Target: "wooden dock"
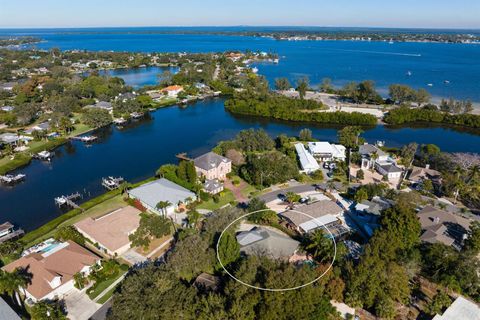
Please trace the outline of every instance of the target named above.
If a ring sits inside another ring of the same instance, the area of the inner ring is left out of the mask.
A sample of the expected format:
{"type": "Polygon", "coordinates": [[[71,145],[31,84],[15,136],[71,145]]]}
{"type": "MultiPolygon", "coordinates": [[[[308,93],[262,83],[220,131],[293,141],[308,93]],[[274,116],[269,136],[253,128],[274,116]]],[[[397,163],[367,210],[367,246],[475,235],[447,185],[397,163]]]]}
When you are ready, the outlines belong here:
{"type": "Polygon", "coordinates": [[[24,180],[26,176],[25,174],[18,174],[16,175],[6,175],[0,176],[0,182],[4,183],[5,184],[12,184],[20,182],[24,180]]]}
{"type": "Polygon", "coordinates": [[[75,209],[80,209],[78,210],[84,211],[84,209],[82,208],[74,202],[74,200],[82,198],[82,196],[80,193],[76,192],[67,196],[61,196],[54,199],[56,204],[60,207],[65,205],[71,207],[75,209]]]}
{"type": "Polygon", "coordinates": [[[181,160],[189,161],[193,161],[193,159],[189,158],[187,155],[187,153],[179,153],[181,154],[177,154],[176,157],[177,158],[181,160]]]}

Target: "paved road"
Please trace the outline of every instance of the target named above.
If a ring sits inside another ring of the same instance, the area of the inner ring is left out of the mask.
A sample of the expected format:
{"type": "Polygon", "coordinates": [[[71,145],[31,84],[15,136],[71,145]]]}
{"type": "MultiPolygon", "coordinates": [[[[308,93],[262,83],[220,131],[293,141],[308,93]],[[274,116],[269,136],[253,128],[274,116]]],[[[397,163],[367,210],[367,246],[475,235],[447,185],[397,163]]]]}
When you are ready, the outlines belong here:
{"type": "Polygon", "coordinates": [[[97,310],[93,316],[91,316],[89,320],[105,320],[107,316],[107,314],[112,305],[111,300],[108,300],[101,308],[97,310]]]}
{"type": "MultiPolygon", "coordinates": [[[[312,184],[304,184],[302,185],[296,186],[283,189],[276,190],[259,196],[259,198],[267,203],[274,200],[278,198],[278,194],[284,194],[288,192],[301,193],[312,191],[315,191],[316,187],[312,184]]],[[[316,185],[322,189],[326,189],[327,187],[327,183],[319,183],[316,185]]],[[[342,183],[338,182],[335,182],[335,187],[338,189],[344,188],[343,187],[342,183]]],[[[350,184],[351,187],[357,186],[359,184],[350,184]]]]}

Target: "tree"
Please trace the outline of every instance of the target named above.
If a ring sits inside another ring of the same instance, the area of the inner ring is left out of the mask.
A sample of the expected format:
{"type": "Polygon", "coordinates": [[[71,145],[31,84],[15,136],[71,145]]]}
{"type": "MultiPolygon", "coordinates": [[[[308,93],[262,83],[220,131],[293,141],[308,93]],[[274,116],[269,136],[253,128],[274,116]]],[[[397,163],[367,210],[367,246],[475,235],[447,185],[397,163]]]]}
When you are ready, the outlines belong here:
{"type": "Polygon", "coordinates": [[[480,222],[476,221],[474,221],[471,225],[468,233],[468,237],[465,241],[464,248],[464,250],[473,254],[474,255],[478,255],[479,252],[480,254],[480,222]]]}
{"type": "Polygon", "coordinates": [[[78,289],[82,290],[88,283],[88,279],[82,272],[78,272],[72,277],[74,278],[75,286],[78,289]]]}
{"type": "Polygon", "coordinates": [[[289,203],[292,204],[293,204],[300,201],[301,197],[301,196],[293,192],[287,192],[286,194],[286,198],[289,203]]]}
{"type": "Polygon", "coordinates": [[[30,311],[30,314],[33,320],[67,320],[66,312],[64,305],[60,301],[56,300],[44,300],[34,304],[30,311]]]}
{"type": "Polygon", "coordinates": [[[172,205],[172,203],[168,201],[161,201],[157,203],[156,208],[157,210],[161,211],[161,213],[165,216],[167,215],[166,210],[168,207],[172,205]]]}
{"type": "Polygon", "coordinates": [[[423,190],[429,193],[433,192],[434,191],[434,187],[432,181],[428,179],[427,179],[423,181],[423,190]]]}
{"type": "Polygon", "coordinates": [[[112,118],[108,111],[107,110],[90,108],[85,111],[85,112],[82,117],[82,122],[87,125],[93,128],[98,128],[103,127],[111,123],[112,122],[112,118]]]}
{"type": "Polygon", "coordinates": [[[57,240],[64,241],[71,240],[81,245],[85,245],[85,238],[75,227],[71,226],[64,226],[66,227],[62,227],[55,232],[54,237],[57,240]]]}
{"type": "Polygon", "coordinates": [[[32,275],[27,269],[21,268],[17,268],[11,272],[7,272],[3,270],[0,270],[0,293],[7,294],[13,298],[16,297],[17,303],[21,306],[23,305],[23,301],[21,301],[22,291],[31,283],[32,275]]]}
{"type": "Polygon", "coordinates": [[[302,129],[299,134],[299,139],[302,141],[311,141],[312,139],[312,131],[310,129],[304,128],[306,129],[302,129]]]}
{"type": "Polygon", "coordinates": [[[141,217],[139,226],[135,232],[135,233],[129,235],[129,239],[132,243],[131,247],[142,247],[146,250],[149,246],[152,238],[160,238],[171,233],[171,222],[165,217],[153,214],[142,214],[141,217]]]}
{"type": "Polygon", "coordinates": [[[218,246],[218,254],[224,266],[227,266],[232,263],[236,261],[240,256],[240,246],[238,242],[233,234],[229,232],[225,232],[222,237],[220,242],[218,246]]]}
{"type": "Polygon", "coordinates": [[[338,132],[339,138],[339,142],[347,148],[347,171],[348,181],[350,181],[350,172],[351,150],[358,147],[360,134],[363,132],[360,127],[354,126],[347,126],[338,132]]]}
{"type": "Polygon", "coordinates": [[[275,79],[275,86],[276,90],[283,91],[289,90],[291,87],[291,85],[288,79],[286,78],[279,78],[275,79]]]}
{"type": "Polygon", "coordinates": [[[360,180],[363,180],[365,176],[364,175],[364,171],[361,169],[359,169],[356,174],[356,178],[360,180]]]}
{"type": "Polygon", "coordinates": [[[429,103],[431,96],[425,89],[420,89],[416,92],[415,97],[415,102],[420,106],[423,104],[429,103]]]}
{"type": "Polygon", "coordinates": [[[244,164],[245,163],[245,159],[242,153],[239,151],[235,149],[228,149],[225,154],[225,158],[226,157],[232,161],[232,164],[236,166],[240,166],[244,164]]]}
{"type": "Polygon", "coordinates": [[[332,84],[332,80],[329,78],[325,78],[321,80],[323,81],[322,82],[320,86],[320,90],[325,93],[330,93],[334,91],[332,84]]]}
{"type": "Polygon", "coordinates": [[[303,245],[304,249],[312,255],[314,259],[321,263],[330,263],[334,257],[334,252],[335,254],[333,240],[328,238],[324,230],[322,229],[316,229],[313,233],[309,234],[304,244],[303,245]]]}
{"type": "Polygon", "coordinates": [[[365,189],[360,188],[356,193],[354,198],[356,202],[361,203],[363,201],[368,199],[368,195],[365,189]]]}
{"type": "Polygon", "coordinates": [[[445,309],[451,305],[452,301],[449,295],[445,291],[441,290],[440,290],[434,297],[431,302],[427,305],[427,310],[428,314],[434,316],[438,314],[442,314],[444,310],[445,309]]]}
{"type": "Polygon", "coordinates": [[[281,183],[298,176],[298,170],[297,163],[291,158],[277,151],[273,151],[268,153],[258,154],[253,154],[248,157],[247,164],[241,170],[242,177],[247,181],[256,185],[263,186],[269,186],[273,184],[281,183]]]}
{"type": "Polygon", "coordinates": [[[303,100],[305,97],[306,93],[309,88],[309,80],[307,77],[303,77],[305,78],[302,78],[297,81],[297,85],[296,89],[299,94],[300,99],[303,100]]]}
{"type": "Polygon", "coordinates": [[[243,130],[239,132],[235,139],[236,145],[242,150],[247,152],[260,151],[266,151],[274,149],[275,144],[269,135],[262,129],[257,130],[251,129],[243,130]]]}

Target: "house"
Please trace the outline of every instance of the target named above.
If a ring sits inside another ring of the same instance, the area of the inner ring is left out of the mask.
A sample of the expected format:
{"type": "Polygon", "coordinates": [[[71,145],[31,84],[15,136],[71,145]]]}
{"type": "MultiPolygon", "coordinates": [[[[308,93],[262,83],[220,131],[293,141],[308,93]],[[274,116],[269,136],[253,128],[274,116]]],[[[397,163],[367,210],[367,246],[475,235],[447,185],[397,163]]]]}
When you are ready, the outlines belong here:
{"type": "Polygon", "coordinates": [[[320,169],[320,166],[317,161],[312,155],[312,154],[307,151],[302,143],[296,143],[295,147],[298,157],[302,171],[303,172],[307,173],[311,173],[316,171],[320,169]]]}
{"type": "Polygon", "coordinates": [[[331,144],[327,142],[308,142],[308,148],[313,156],[317,159],[323,162],[338,161],[345,161],[346,157],[346,149],[343,145],[339,145],[331,144]]]}
{"type": "Polygon", "coordinates": [[[431,320],[480,320],[480,307],[476,303],[472,302],[461,296],[459,296],[443,313],[443,315],[437,315],[431,320]]]}
{"type": "Polygon", "coordinates": [[[338,236],[346,231],[342,229],[342,223],[339,218],[343,215],[344,211],[338,204],[330,200],[321,200],[311,204],[298,207],[293,210],[285,211],[279,215],[285,220],[286,220],[290,227],[301,233],[308,233],[324,226],[329,228],[332,227],[332,232],[335,227],[339,231],[338,234],[334,234],[334,236],[338,236]]]}
{"type": "Polygon", "coordinates": [[[0,144],[8,145],[7,144],[13,145],[17,145],[20,140],[20,136],[16,134],[10,133],[2,133],[4,134],[0,134],[0,144]]]}
{"type": "Polygon", "coordinates": [[[30,128],[26,130],[25,131],[26,134],[33,134],[34,131],[42,131],[46,132],[50,130],[51,127],[49,122],[47,120],[46,122],[40,123],[36,125],[35,125],[30,128]]]}
{"type": "Polygon", "coordinates": [[[432,243],[442,243],[448,246],[452,246],[457,249],[461,249],[463,242],[467,236],[471,221],[456,214],[444,211],[431,206],[427,206],[417,213],[423,232],[420,238],[422,241],[432,243]]]}
{"type": "Polygon", "coordinates": [[[121,255],[130,249],[131,242],[129,239],[129,235],[133,234],[138,228],[140,223],[140,215],[141,211],[131,206],[127,206],[104,215],[97,218],[89,217],[75,224],[75,227],[83,236],[99,246],[103,251],[112,256],[121,255]]]}
{"type": "Polygon", "coordinates": [[[137,200],[147,209],[155,213],[169,216],[175,213],[176,210],[189,203],[196,200],[196,194],[166,179],[162,178],[128,191],[129,197],[137,200]],[[157,209],[157,205],[161,202],[170,203],[165,209],[157,209]]]}
{"type": "Polygon", "coordinates": [[[127,92],[125,93],[120,94],[114,99],[124,102],[129,101],[127,100],[132,100],[136,99],[137,95],[136,96],[135,92],[127,92]]]}
{"type": "Polygon", "coordinates": [[[396,161],[383,151],[375,145],[366,143],[358,148],[362,159],[361,162],[361,170],[374,169],[383,176],[385,176],[390,180],[399,179],[403,173],[403,169],[398,167],[396,161]]]}
{"type": "Polygon", "coordinates": [[[11,112],[15,109],[14,108],[13,106],[2,106],[0,109],[1,110],[5,112],[11,112]]]}
{"type": "Polygon", "coordinates": [[[356,204],[355,209],[358,213],[372,215],[377,216],[381,216],[381,212],[393,206],[391,202],[381,198],[377,196],[374,196],[371,201],[367,200],[365,200],[361,202],[356,204]]]}
{"type": "Polygon", "coordinates": [[[109,112],[111,112],[113,109],[112,102],[100,101],[93,105],[88,105],[83,108],[100,109],[105,110],[109,112]]]}
{"type": "Polygon", "coordinates": [[[217,292],[219,288],[221,283],[221,278],[210,274],[205,273],[201,273],[195,280],[193,284],[198,290],[204,291],[208,292],[209,291],[217,292]]]}
{"type": "Polygon", "coordinates": [[[21,320],[21,319],[16,313],[5,301],[1,296],[0,298],[0,319],[9,320],[21,320]]]}
{"type": "Polygon", "coordinates": [[[184,91],[184,90],[183,86],[176,85],[172,85],[162,89],[161,91],[162,93],[166,93],[168,97],[176,98],[180,92],[184,91]]]}
{"type": "Polygon", "coordinates": [[[257,255],[266,256],[275,259],[287,260],[296,253],[299,245],[298,241],[294,240],[287,235],[279,231],[268,229],[265,227],[255,227],[250,230],[238,233],[236,237],[237,241],[240,245],[240,252],[246,255],[257,255]]]}
{"type": "Polygon", "coordinates": [[[0,90],[8,91],[12,91],[13,89],[17,84],[16,82],[8,82],[4,83],[0,83],[0,90]]]}
{"type": "Polygon", "coordinates": [[[21,229],[14,230],[14,225],[9,222],[6,222],[0,225],[0,243],[2,243],[6,241],[11,240],[23,235],[24,231],[21,229]]]}
{"type": "Polygon", "coordinates": [[[203,190],[213,195],[222,192],[224,189],[224,184],[220,181],[217,179],[213,179],[211,180],[206,180],[204,184],[203,185],[203,190]]]}
{"type": "Polygon", "coordinates": [[[418,184],[421,183],[426,180],[430,180],[434,183],[440,184],[441,182],[441,173],[438,171],[431,169],[428,163],[425,167],[425,168],[414,166],[413,167],[410,171],[407,178],[410,182],[418,184]]]}
{"type": "Polygon", "coordinates": [[[208,180],[217,179],[222,180],[226,179],[227,174],[232,171],[232,161],[229,159],[219,155],[213,152],[209,152],[205,154],[194,159],[194,164],[198,175],[202,175],[208,180]]]}
{"type": "Polygon", "coordinates": [[[24,269],[31,274],[31,281],[23,291],[27,299],[35,302],[46,299],[62,298],[68,292],[74,288],[74,275],[77,273],[83,273],[87,276],[91,271],[92,266],[99,264],[101,259],[96,255],[72,241],[62,242],[56,242],[51,238],[39,246],[39,250],[30,250],[28,254],[2,268],[5,271],[12,272],[16,269],[20,268],[24,269]]]}

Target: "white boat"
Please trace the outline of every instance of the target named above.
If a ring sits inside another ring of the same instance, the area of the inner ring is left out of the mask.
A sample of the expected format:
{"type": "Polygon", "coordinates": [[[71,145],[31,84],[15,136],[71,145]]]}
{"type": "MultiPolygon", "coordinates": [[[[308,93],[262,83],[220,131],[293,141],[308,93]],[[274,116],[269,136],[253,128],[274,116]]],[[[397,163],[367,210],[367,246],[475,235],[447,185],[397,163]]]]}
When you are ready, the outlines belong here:
{"type": "Polygon", "coordinates": [[[117,125],[122,125],[126,123],[127,121],[125,119],[121,118],[116,118],[115,120],[114,118],[114,123],[117,125]]]}
{"type": "Polygon", "coordinates": [[[407,76],[412,76],[412,72],[411,71],[407,71],[407,76]]]}
{"type": "Polygon", "coordinates": [[[450,84],[450,81],[449,80],[445,80],[444,83],[446,84],[450,84]]]}
{"type": "Polygon", "coordinates": [[[394,43],[393,39],[390,39],[389,44],[394,44],[394,43]]]}
{"type": "Polygon", "coordinates": [[[38,153],[37,154],[38,159],[43,160],[45,160],[50,161],[53,156],[54,155],[50,152],[45,150],[46,151],[42,151],[38,153]]]}
{"type": "Polygon", "coordinates": [[[26,176],[25,174],[18,174],[14,175],[8,175],[0,176],[0,182],[6,183],[7,184],[19,182],[23,180],[26,176]]]}
{"type": "Polygon", "coordinates": [[[255,68],[252,68],[252,72],[254,73],[258,73],[259,69],[257,67],[253,67],[255,68]]]}
{"type": "Polygon", "coordinates": [[[432,83],[428,83],[427,86],[432,87],[433,87],[433,84],[432,83]]]}

